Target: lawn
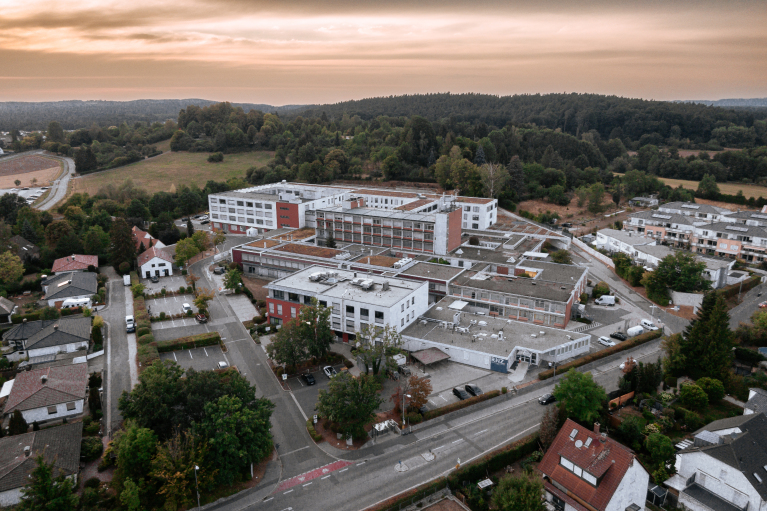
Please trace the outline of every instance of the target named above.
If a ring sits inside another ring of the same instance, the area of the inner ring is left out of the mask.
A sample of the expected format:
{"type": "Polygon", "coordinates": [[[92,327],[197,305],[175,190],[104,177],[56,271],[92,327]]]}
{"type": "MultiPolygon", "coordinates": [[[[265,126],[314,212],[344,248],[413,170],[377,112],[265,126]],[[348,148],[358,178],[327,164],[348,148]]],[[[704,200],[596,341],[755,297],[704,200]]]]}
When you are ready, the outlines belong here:
{"type": "MultiPolygon", "coordinates": [[[[757,198],[767,196],[767,188],[765,187],[752,184],[732,183],[717,183],[721,193],[732,195],[736,195],[738,191],[742,191],[746,198],[752,197],[757,198]]],[[[658,178],[665,183],[674,188],[678,187],[680,184],[685,188],[695,191],[698,187],[699,182],[697,181],[662,178],[658,178]]]]}
{"type": "Polygon", "coordinates": [[[260,151],[225,155],[223,163],[207,163],[208,153],[166,152],[161,155],[126,166],[87,175],[74,180],[74,192],[86,192],[93,195],[102,187],[110,183],[119,185],[129,178],[138,186],[145,189],[150,193],[162,191],[170,191],[172,187],[177,189],[182,184],[190,185],[195,184],[202,188],[208,180],[225,181],[233,177],[244,178],[246,169],[254,166],[260,167],[268,163],[273,158],[274,152],[260,151]]]}

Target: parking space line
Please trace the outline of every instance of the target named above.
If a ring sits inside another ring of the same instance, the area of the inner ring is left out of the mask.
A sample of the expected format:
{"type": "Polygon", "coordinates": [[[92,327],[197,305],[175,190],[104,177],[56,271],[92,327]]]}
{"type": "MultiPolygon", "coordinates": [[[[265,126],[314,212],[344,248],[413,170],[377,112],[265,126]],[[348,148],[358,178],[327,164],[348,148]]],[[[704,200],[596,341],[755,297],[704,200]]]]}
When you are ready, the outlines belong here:
{"type": "Polygon", "coordinates": [[[189,350],[190,359],[193,359],[192,352],[193,351],[189,350]]]}
{"type": "Polygon", "coordinates": [[[332,476],[330,475],[330,474],[323,477],[321,477],[322,480],[326,479],[332,476]]]}
{"type": "Polygon", "coordinates": [[[176,355],[175,350],[173,353],[174,359],[176,362],[178,361],[176,355]]]}
{"type": "Polygon", "coordinates": [[[208,354],[206,349],[204,348],[203,347],[206,357],[210,355],[208,354]]]}

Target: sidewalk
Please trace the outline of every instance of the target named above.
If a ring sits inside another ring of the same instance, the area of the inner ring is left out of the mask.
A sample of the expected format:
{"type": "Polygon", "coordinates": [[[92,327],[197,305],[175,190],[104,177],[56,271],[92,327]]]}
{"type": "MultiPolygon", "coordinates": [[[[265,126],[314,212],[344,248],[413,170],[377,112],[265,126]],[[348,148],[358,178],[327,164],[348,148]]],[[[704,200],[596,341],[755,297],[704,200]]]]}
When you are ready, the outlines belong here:
{"type": "Polygon", "coordinates": [[[357,365],[356,361],[356,357],[353,356],[351,352],[353,347],[349,344],[341,342],[335,342],[331,344],[330,349],[331,352],[337,353],[342,355],[349,360],[355,365],[347,371],[354,377],[360,376],[361,372],[357,365]]]}

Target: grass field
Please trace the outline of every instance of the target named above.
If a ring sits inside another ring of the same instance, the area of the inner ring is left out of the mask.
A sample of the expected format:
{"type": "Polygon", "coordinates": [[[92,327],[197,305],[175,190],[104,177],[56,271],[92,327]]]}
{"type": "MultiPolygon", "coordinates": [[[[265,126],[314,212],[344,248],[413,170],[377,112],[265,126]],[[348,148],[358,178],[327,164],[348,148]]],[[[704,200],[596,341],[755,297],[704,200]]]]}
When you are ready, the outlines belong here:
{"type": "Polygon", "coordinates": [[[273,156],[273,152],[262,151],[227,155],[221,163],[207,163],[208,153],[167,152],[156,157],[126,166],[83,176],[75,179],[74,192],[86,192],[93,195],[102,187],[110,183],[118,185],[130,178],[135,185],[145,189],[150,193],[162,191],[170,191],[172,186],[176,188],[183,184],[189,185],[196,184],[202,188],[208,180],[225,181],[233,177],[245,178],[245,171],[252,166],[260,167],[269,162],[273,156]]]}
{"type": "MultiPolygon", "coordinates": [[[[767,187],[760,186],[752,184],[726,183],[717,183],[720,191],[722,193],[735,196],[740,189],[746,198],[751,197],[758,198],[767,196],[767,187]]],[[[698,181],[683,180],[664,178],[659,178],[666,184],[674,188],[678,187],[680,184],[685,188],[695,191],[698,187],[698,181]]]]}

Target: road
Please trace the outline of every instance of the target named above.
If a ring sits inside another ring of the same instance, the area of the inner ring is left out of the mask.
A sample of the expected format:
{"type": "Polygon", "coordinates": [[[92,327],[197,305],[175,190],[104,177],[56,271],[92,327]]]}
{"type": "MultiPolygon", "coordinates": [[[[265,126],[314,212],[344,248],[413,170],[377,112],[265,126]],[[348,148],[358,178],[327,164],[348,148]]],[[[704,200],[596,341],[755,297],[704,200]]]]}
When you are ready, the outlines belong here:
{"type": "Polygon", "coordinates": [[[767,291],[767,285],[760,284],[742,295],[742,302],[730,310],[730,328],[734,330],[738,327],[739,323],[750,323],[750,316],[759,309],[758,305],[763,301],[767,300],[767,295],[763,294],[767,291]]]}
{"type": "Polygon", "coordinates": [[[65,198],[67,192],[70,179],[74,176],[75,170],[75,163],[70,157],[63,157],[46,154],[47,157],[57,160],[63,163],[64,171],[61,176],[54,181],[49,191],[48,195],[36,208],[40,210],[49,210],[65,198]]]}
{"type": "Polygon", "coordinates": [[[122,277],[117,274],[110,266],[104,272],[108,277],[107,287],[109,295],[108,306],[99,313],[107,324],[106,363],[106,383],[107,401],[106,417],[107,433],[116,431],[119,427],[122,418],[117,406],[119,398],[124,391],[131,391],[130,362],[128,339],[125,327],[126,305],[126,291],[130,292],[128,287],[124,286],[122,277]]]}

